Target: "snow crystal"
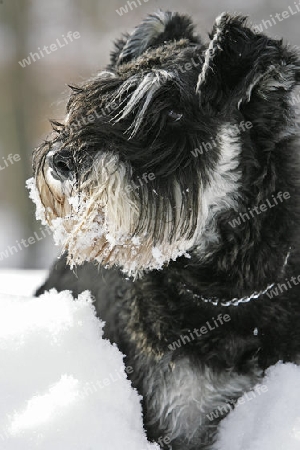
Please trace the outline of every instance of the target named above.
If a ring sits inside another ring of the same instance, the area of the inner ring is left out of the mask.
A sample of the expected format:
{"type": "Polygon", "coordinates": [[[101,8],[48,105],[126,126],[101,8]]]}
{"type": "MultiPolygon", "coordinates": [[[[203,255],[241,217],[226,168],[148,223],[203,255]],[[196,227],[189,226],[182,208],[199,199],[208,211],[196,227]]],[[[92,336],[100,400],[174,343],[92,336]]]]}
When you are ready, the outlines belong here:
{"type": "Polygon", "coordinates": [[[140,239],[141,238],[137,236],[133,236],[132,239],[132,244],[135,246],[140,246],[141,244],[140,239]]]}
{"type": "Polygon", "coordinates": [[[37,188],[35,178],[32,177],[26,181],[26,186],[29,191],[29,198],[33,201],[36,206],[36,219],[41,221],[43,225],[48,225],[48,224],[45,217],[45,210],[44,206],[41,201],[38,189],[37,188]]]}
{"type": "Polygon", "coordinates": [[[162,253],[159,248],[155,247],[152,250],[152,254],[155,259],[160,267],[164,262],[164,258],[162,253]]]}
{"type": "Polygon", "coordinates": [[[74,195],[73,197],[69,197],[68,200],[69,204],[71,205],[74,212],[79,212],[80,206],[80,196],[78,195],[74,195]]]}
{"type": "Polygon", "coordinates": [[[58,218],[52,220],[51,227],[51,229],[53,233],[53,237],[55,245],[64,245],[68,237],[68,233],[65,228],[64,225],[65,219],[63,218],[58,217],[58,218]]]}

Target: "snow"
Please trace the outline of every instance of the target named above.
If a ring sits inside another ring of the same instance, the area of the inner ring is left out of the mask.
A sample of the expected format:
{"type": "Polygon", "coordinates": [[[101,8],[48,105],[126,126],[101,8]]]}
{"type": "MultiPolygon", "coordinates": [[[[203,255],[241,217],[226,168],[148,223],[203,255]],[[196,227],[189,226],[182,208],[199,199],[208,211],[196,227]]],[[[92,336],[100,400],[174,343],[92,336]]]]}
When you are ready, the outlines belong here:
{"type": "Polygon", "coordinates": [[[292,364],[281,364],[279,363],[268,370],[263,382],[264,392],[254,396],[249,394],[245,394],[239,403],[239,406],[228,415],[221,423],[218,443],[214,450],[300,450],[300,367],[292,364]]]}
{"type": "Polygon", "coordinates": [[[82,293],[75,301],[69,291],[58,293],[53,290],[38,298],[0,295],[0,359],[1,363],[0,378],[0,448],[7,450],[22,450],[26,449],[47,450],[119,450],[124,447],[133,450],[158,450],[156,445],[148,443],[143,429],[140,399],[137,393],[131,386],[126,374],[133,370],[130,366],[125,369],[122,356],[118,349],[102,337],[104,324],[97,320],[89,293],[82,293]]]}
{"type": "MultiPolygon", "coordinates": [[[[122,449],[139,450],[159,450],[158,446],[148,443],[143,428],[140,398],[129,382],[126,375],[134,368],[124,367],[123,357],[117,348],[102,338],[104,323],[96,318],[90,295],[85,291],[75,301],[69,291],[58,293],[54,290],[36,299],[30,296],[46,277],[45,272],[0,271],[0,304],[0,450],[118,450],[122,449]]],[[[218,439],[213,450],[300,450],[300,366],[279,363],[267,371],[265,378],[252,392],[246,394],[236,403],[235,407],[220,425],[218,439]]]]}

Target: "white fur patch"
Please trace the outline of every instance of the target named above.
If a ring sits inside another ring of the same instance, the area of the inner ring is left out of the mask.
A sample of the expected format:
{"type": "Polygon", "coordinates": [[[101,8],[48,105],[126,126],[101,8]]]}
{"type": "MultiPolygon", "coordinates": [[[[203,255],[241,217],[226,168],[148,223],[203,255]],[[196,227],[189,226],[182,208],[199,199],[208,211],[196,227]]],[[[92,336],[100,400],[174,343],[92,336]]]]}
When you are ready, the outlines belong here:
{"type": "Polygon", "coordinates": [[[199,76],[196,91],[197,93],[201,94],[201,87],[204,82],[209,75],[209,71],[211,68],[211,62],[217,50],[219,49],[218,42],[223,30],[221,27],[222,20],[226,15],[226,13],[223,13],[215,20],[216,30],[215,34],[210,42],[205,54],[205,60],[203,65],[202,70],[199,76]]]}
{"type": "Polygon", "coordinates": [[[173,78],[172,74],[165,70],[153,70],[146,74],[141,81],[139,77],[134,75],[124,82],[116,94],[115,99],[124,97],[126,95],[125,100],[123,100],[124,106],[122,110],[113,119],[116,123],[125,118],[140,104],[140,108],[128,131],[132,131],[130,138],[134,136],[138,130],[147,111],[148,107],[154,96],[154,95],[162,85],[173,78]],[[136,89],[131,93],[127,95],[125,94],[133,87],[136,89]]]}
{"type": "Polygon", "coordinates": [[[158,373],[146,378],[144,390],[147,401],[147,410],[151,412],[152,419],[148,421],[147,425],[154,425],[158,422],[162,429],[165,428],[165,435],[172,440],[179,438],[190,440],[201,430],[201,426],[209,425],[208,414],[220,407],[226,406],[230,400],[237,399],[259,382],[262,376],[262,371],[255,367],[252,373],[241,375],[231,370],[218,372],[206,366],[201,369],[197,369],[191,365],[189,358],[185,357],[172,365],[167,372],[158,365],[157,369],[158,373]],[[163,379],[159,374],[164,371],[163,379]]]}
{"type": "Polygon", "coordinates": [[[206,188],[200,195],[202,216],[199,220],[199,227],[195,239],[195,243],[199,256],[203,257],[208,257],[207,248],[210,243],[218,241],[219,237],[216,230],[216,222],[218,215],[223,211],[233,208],[237,210],[239,193],[238,192],[241,176],[241,172],[239,169],[241,146],[236,129],[229,124],[222,125],[222,127],[216,139],[220,146],[220,157],[216,167],[206,188]]]}

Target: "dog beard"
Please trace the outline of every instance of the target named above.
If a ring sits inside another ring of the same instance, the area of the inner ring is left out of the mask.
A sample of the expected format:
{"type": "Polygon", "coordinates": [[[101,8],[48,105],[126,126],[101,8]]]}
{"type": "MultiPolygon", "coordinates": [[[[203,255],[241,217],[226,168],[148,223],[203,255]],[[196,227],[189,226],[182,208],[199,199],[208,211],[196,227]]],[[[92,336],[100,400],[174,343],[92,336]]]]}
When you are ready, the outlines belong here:
{"type": "MultiPolygon", "coordinates": [[[[28,181],[28,186],[31,190],[31,197],[37,205],[37,217],[50,227],[54,235],[55,243],[63,245],[63,251],[67,251],[70,266],[79,265],[86,261],[96,261],[107,267],[115,265],[121,266],[125,272],[131,275],[137,274],[142,270],[149,270],[161,268],[166,261],[174,260],[179,256],[185,254],[187,248],[191,248],[192,240],[188,239],[189,231],[184,234],[180,233],[182,225],[178,208],[174,208],[173,213],[169,204],[169,211],[165,215],[167,219],[160,231],[160,239],[154,238],[157,221],[146,218],[142,212],[143,205],[147,204],[148,187],[135,185],[132,181],[131,176],[124,164],[120,163],[117,156],[112,154],[108,154],[95,158],[94,164],[88,175],[84,176],[85,181],[79,186],[75,181],[55,182],[52,177],[50,167],[46,167],[38,176],[36,180],[32,179],[28,181]],[[174,221],[179,232],[173,233],[174,221]]],[[[181,204],[180,191],[178,187],[174,195],[181,204]]],[[[161,209],[161,205],[156,203],[156,208],[161,209]]],[[[157,213],[152,210],[152,215],[157,213]]]]}

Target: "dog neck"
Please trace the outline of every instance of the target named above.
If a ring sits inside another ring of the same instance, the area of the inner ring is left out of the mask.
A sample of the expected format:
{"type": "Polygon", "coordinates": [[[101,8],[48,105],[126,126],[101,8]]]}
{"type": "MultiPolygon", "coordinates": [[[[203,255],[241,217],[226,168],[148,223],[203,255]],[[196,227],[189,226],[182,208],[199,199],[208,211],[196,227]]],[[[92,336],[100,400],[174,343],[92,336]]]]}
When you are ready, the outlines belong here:
{"type": "MultiPolygon", "coordinates": [[[[264,289],[259,291],[255,291],[249,295],[245,296],[239,298],[237,297],[230,299],[219,298],[215,296],[209,297],[196,293],[192,290],[188,288],[185,283],[179,282],[178,284],[179,292],[186,295],[189,295],[193,301],[197,304],[208,303],[214,306],[220,306],[225,307],[238,306],[241,304],[248,303],[254,300],[258,299],[266,294],[275,286],[276,282],[271,283],[264,289]]],[[[291,252],[290,248],[285,258],[285,260],[281,270],[281,276],[284,275],[286,267],[288,263],[291,252]]]]}

